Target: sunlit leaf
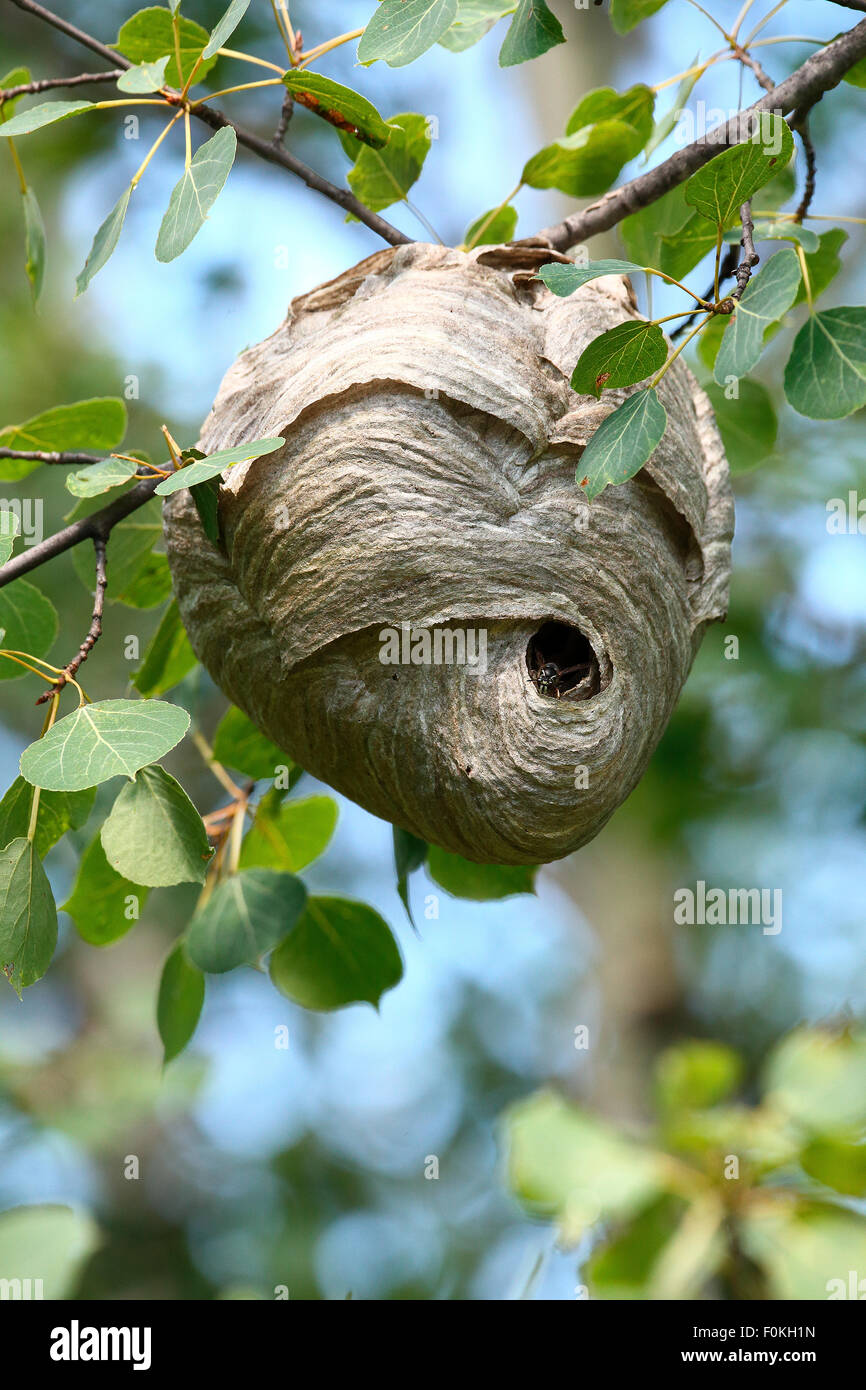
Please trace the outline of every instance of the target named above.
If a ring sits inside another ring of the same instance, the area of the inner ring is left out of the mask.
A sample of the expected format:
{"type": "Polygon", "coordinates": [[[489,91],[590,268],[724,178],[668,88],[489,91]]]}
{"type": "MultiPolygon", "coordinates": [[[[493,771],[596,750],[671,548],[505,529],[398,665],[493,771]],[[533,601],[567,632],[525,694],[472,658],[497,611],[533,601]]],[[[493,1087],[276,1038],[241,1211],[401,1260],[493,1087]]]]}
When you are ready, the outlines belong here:
{"type": "Polygon", "coordinates": [[[27,781],[50,790],[76,791],[97,785],[117,775],[133,776],[140,768],[161,758],[182,739],[189,726],[190,718],[186,711],[176,706],[154,700],[108,700],[83,706],[57,722],[44,737],[28,747],[21,756],[21,772],[27,781]]]}
{"type": "Polygon", "coordinates": [[[440,40],[458,16],[458,0],[382,0],[366,27],[358,46],[358,61],[365,65],[381,59],[393,67],[403,66],[412,62],[440,40]]]}
{"type": "Polygon", "coordinates": [[[685,186],[686,201],[712,223],[725,227],[743,203],[749,201],[760,188],[769,182],[791,159],[794,149],[793,135],[782,117],[769,112],[759,112],[754,136],[720,153],[689,178],[685,186]]]}
{"type": "Polygon", "coordinates": [[[615,31],[620,34],[626,33],[661,9],[668,0],[612,0],[611,7],[611,19],[615,31]]]}
{"type": "Polygon", "coordinates": [[[90,497],[102,494],[125,484],[136,474],[138,462],[121,459],[109,458],[98,464],[90,465],[79,471],[68,474],[65,479],[65,486],[72,495],[80,497],[90,497]]]}
{"type": "Polygon", "coordinates": [[[13,511],[2,508],[0,512],[0,566],[4,565],[12,554],[16,537],[20,530],[20,522],[17,514],[13,511]]]}
{"type": "Polygon", "coordinates": [[[625,123],[635,130],[635,155],[644,147],[652,132],[655,95],[651,88],[643,84],[638,84],[621,93],[610,87],[598,88],[586,94],[572,113],[566,125],[565,135],[570,135],[583,128],[601,121],[614,120],[625,123]]]}
{"type": "Polygon", "coordinates": [[[86,1214],[66,1206],[46,1204],[14,1207],[0,1214],[0,1281],[17,1280],[32,1270],[39,1281],[40,1293],[32,1296],[54,1301],[69,1298],[75,1293],[81,1270],[101,1243],[99,1231],[93,1220],[86,1214]]]}
{"type": "Polygon", "coordinates": [[[518,894],[534,892],[535,867],[521,866],[503,866],[475,863],[431,844],[427,857],[428,870],[434,881],[454,896],[476,901],[498,900],[518,894]]]}
{"type": "Polygon", "coordinates": [[[214,757],[221,763],[255,780],[273,779],[280,767],[292,766],[291,759],[258,729],[241,710],[231,706],[217,727],[213,742],[214,757]]]}
{"type": "MultiPolygon", "coordinates": [[[[819,236],[819,247],[815,252],[807,253],[805,257],[811,293],[813,301],[819,297],[840,271],[842,262],[839,253],[844,244],[848,239],[848,234],[843,228],[832,228],[819,236]]],[[[795,301],[795,305],[807,299],[805,286],[802,282],[795,301]]]]}
{"type": "Polygon", "coordinates": [[[457,17],[451,28],[439,39],[440,44],[453,52],[462,52],[472,46],[485,36],[504,15],[514,12],[517,6],[517,0],[459,0],[457,17]]]}
{"type": "Polygon", "coordinates": [[[49,101],[26,109],[5,122],[0,122],[0,137],[7,138],[20,136],[61,120],[67,119],[85,111],[94,109],[94,103],[87,101],[49,101]]]}
{"type": "Polygon", "coordinates": [[[218,476],[230,467],[273,452],[285,443],[284,438],[265,438],[218,451],[203,459],[190,462],[161,482],[155,490],[158,495],[169,495],[185,487],[191,487],[218,476]]]}
{"type": "Polygon", "coordinates": [[[514,238],[518,217],[516,209],[508,205],[483,214],[472,222],[464,235],[464,245],[469,249],[482,245],[506,243],[514,238]]]}
{"type": "MultiPolygon", "coordinates": [[[[419,177],[432,144],[427,117],[417,113],[403,113],[391,117],[387,123],[392,132],[387,146],[379,151],[364,145],[352,136],[340,131],[340,138],[345,150],[355,163],[346,176],[352,191],[367,208],[378,212],[405,198],[419,177]]],[[[346,220],[353,220],[353,214],[348,214],[346,220]]]]}
{"type": "Polygon", "coordinates": [[[166,54],[154,61],[140,63],[124,71],[117,81],[118,89],[124,92],[141,94],[155,92],[167,84],[166,71],[171,55],[166,54]]]}
{"type": "MultiPolygon", "coordinates": [[[[0,431],[0,445],[20,451],[34,450],[39,452],[109,450],[117,447],[125,434],[127,422],[126,406],[120,398],[95,398],[49,409],[19,424],[7,426],[0,431]]],[[[0,480],[18,480],[40,466],[38,461],[20,460],[0,460],[0,480]]]]}
{"type": "Polygon", "coordinates": [[[204,59],[209,59],[215,56],[241,22],[249,6],[250,0],[233,0],[212,31],[208,42],[203,52],[204,59]]]}
{"type": "Polygon", "coordinates": [[[245,837],[241,849],[240,868],[267,867],[296,873],[309,865],[323,853],[331,839],[337,822],[337,805],[331,797],[314,796],[275,805],[265,801],[256,808],[255,823],[245,837]]]}
{"type": "Polygon", "coordinates": [[[201,817],[181,785],[161,767],[153,765],[142,768],[131,782],[122,788],[101,831],[102,844],[108,862],[115,871],[132,882],[134,878],[149,887],[169,886],[183,882],[203,882],[212,854],[201,817]]]}
{"type": "MultiPolygon", "coordinates": [[[[114,48],[135,64],[156,62],[166,54],[170,55],[165,77],[166,85],[182,89],[210,40],[208,32],[194,21],[184,18],[177,20],[181,70],[177,66],[174,30],[171,12],[161,7],[150,7],[136,13],[121,26],[114,48]]],[[[203,60],[198,67],[196,75],[200,81],[210,70],[218,59],[214,56],[203,60]]]]}
{"type": "Polygon", "coordinates": [[[571,380],[572,389],[580,393],[600,397],[602,390],[628,386],[641,381],[662,367],[667,359],[668,346],[661,328],[657,324],[641,321],[631,321],[619,324],[592,341],[582,353],[574,370],[571,380]]]}
{"type": "Polygon", "coordinates": [[[156,244],[156,259],[166,264],[178,257],[191,243],[201,228],[225,183],[234,161],[238,140],[232,127],[223,127],[197,150],[172,192],[168,207],[161,223],[156,244]]]}
{"type": "Polygon", "coordinates": [[[613,183],[623,166],[640,147],[640,141],[633,127],[620,120],[606,120],[581,129],[542,149],[525,164],[520,180],[528,186],[540,189],[555,188],[573,197],[595,196],[606,191],[613,183]]]}

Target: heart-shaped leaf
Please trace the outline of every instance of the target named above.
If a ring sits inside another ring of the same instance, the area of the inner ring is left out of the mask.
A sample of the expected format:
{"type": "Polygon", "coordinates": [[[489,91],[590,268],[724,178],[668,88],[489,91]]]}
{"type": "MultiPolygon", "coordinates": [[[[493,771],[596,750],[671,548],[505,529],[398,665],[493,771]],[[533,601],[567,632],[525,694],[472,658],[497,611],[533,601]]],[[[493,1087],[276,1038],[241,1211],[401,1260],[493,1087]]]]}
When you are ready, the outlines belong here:
{"type": "Polygon", "coordinates": [[[800,414],[816,419],[840,419],[866,405],[866,306],[841,306],[812,314],[798,333],[785,372],[784,387],[787,400],[800,414]]]}
{"type": "Polygon", "coordinates": [[[571,378],[571,388],[580,393],[600,397],[602,390],[628,386],[641,381],[662,367],[667,359],[668,348],[663,332],[657,324],[639,321],[631,321],[617,325],[591,342],[581,355],[571,378]]]}
{"type": "Polygon", "coordinates": [[[392,933],[380,915],[365,904],[337,897],[315,897],[310,899],[300,920],[274,952],[270,964],[271,979],[281,992],[306,1008],[328,1011],[358,1002],[368,1002],[377,1007],[382,994],[397,984],[403,975],[402,960],[392,933]]]}
{"type": "Polygon", "coordinates": [[[725,385],[730,377],[738,378],[747,374],[761,357],[766,329],[789,309],[793,303],[800,285],[801,273],[797,252],[787,248],[773,256],[762,271],[750,280],[736,309],[725,330],[715,362],[714,376],[718,384],[725,385]]]}
{"type": "Polygon", "coordinates": [[[440,40],[458,16],[458,0],[382,0],[361,37],[358,49],[358,61],[365,65],[381,59],[393,67],[408,65],[440,40]]]}
{"type": "Polygon", "coordinates": [[[109,458],[98,464],[91,465],[77,472],[67,475],[65,482],[66,488],[71,494],[81,497],[90,497],[98,495],[123,485],[135,475],[139,466],[137,462],[123,459],[109,458]]]}
{"type": "Polygon", "coordinates": [[[590,440],[578,463],[577,480],[591,501],[608,485],[622,483],[633,477],[648,460],[664,434],[667,422],[667,414],[654,388],[647,387],[630,397],[604,420],[590,440]]]}
{"type": "Polygon", "coordinates": [[[131,777],[143,767],[161,758],[182,739],[189,726],[190,718],[186,711],[176,706],[154,700],[108,700],[83,706],[56,723],[43,738],[30,745],[21,756],[21,773],[28,782],[50,790],[77,791],[97,785],[119,774],[131,777]]]}
{"type": "Polygon", "coordinates": [[[102,845],[108,862],[115,871],[130,881],[136,880],[149,887],[169,886],[183,882],[203,882],[212,853],[201,817],[181,785],[161,767],[153,765],[142,768],[133,780],[122,789],[101,832],[102,845]]]}
{"type": "Polygon", "coordinates": [[[794,152],[793,136],[783,117],[769,112],[759,112],[754,125],[754,133],[743,142],[725,150],[690,177],[685,186],[686,201],[704,217],[717,226],[725,227],[743,204],[751,199],[758,190],[773,179],[788,163],[794,152]]]}
{"type": "Polygon", "coordinates": [[[499,56],[499,66],[504,67],[516,65],[540,56],[556,45],[566,42],[561,24],[543,0],[519,0],[516,12],[502,45],[499,56]]]}
{"type": "Polygon", "coordinates": [[[62,908],[74,921],[78,933],[88,944],[99,947],[111,944],[125,935],[139,918],[149,893],[149,888],[126,879],[111,866],[106,858],[101,839],[98,833],[82,856],[71,896],[62,908]]]}

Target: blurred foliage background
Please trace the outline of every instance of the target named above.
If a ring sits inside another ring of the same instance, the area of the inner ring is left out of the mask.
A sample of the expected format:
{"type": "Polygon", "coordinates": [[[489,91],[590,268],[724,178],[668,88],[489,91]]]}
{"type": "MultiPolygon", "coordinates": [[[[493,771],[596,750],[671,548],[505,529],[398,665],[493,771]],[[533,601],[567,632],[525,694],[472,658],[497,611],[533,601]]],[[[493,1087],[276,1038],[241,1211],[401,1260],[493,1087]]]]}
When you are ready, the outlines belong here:
{"type": "MultiPolygon", "coordinates": [[[[84,945],[67,925],[54,967],[20,1004],[10,989],[0,996],[0,1209],[59,1202],[79,1212],[69,1228],[0,1224],[0,1264],[47,1245],[59,1255],[56,1285],[84,1298],[270,1297],[281,1287],[293,1298],[570,1299],[587,1287],[605,1297],[826,1297],[827,1280],[866,1274],[862,1223],[863,1044],[855,1030],[866,1001],[863,943],[866,546],[862,535],[828,534],[827,501],[865,487],[861,421],[817,426],[781,408],[777,448],[762,468],[738,476],[733,598],[727,623],[709,632],[677,712],[642,784],[593,845],[539,874],[537,896],[473,905],[415,882],[420,937],[412,936],[393,886],[390,828],[342,800],[339,831],[309,884],[371,901],[398,930],[408,972],[381,1006],[316,1017],[290,1005],[253,971],[210,982],[204,1019],[190,1051],[162,1075],[153,1011],[160,967],[192,889],[161,892],[129,936],[104,952],[84,945]],[[673,891],[702,879],[710,885],[782,889],[783,930],[766,936],[758,926],[674,927],[673,891]],[[738,1244],[736,1212],[718,1210],[718,1191],[755,1189],[758,1232],[738,1244]],[[733,1152],[745,1165],[741,1183],[719,1182],[720,1164],[733,1152]],[[829,1092],[845,1100],[828,1112],[813,1099],[829,1092]],[[725,659],[728,636],[739,637],[739,659],[725,659]],[[803,1023],[824,1031],[783,1041],[803,1023]],[[434,890],[439,917],[423,915],[434,890]]],[[[0,423],[87,396],[119,394],[135,376],[128,444],[159,454],[158,425],[192,444],[224,371],[240,350],[276,327],[290,298],[377,249],[373,237],[292,179],[243,155],[207,225],[182,261],[157,267],[151,247],[183,154],[180,137],[141,185],[115,258],[78,302],[72,284],[97,228],[142,155],[112,116],[64,124],[20,143],[49,228],[49,274],[40,314],[30,309],[13,167],[1,166],[0,423]]],[[[626,40],[615,40],[603,10],[556,6],[572,42],[535,63],[502,73],[491,40],[457,57],[437,49],[407,69],[353,69],[353,48],[339,49],[326,71],[362,89],[386,116],[409,109],[438,117],[438,137],[413,197],[445,242],[459,243],[468,224],[512,188],[525,158],[554,136],[589,87],[661,81],[717,45],[699,13],[677,0],[626,40]]],[[[862,92],[842,87],[813,116],[819,158],[818,211],[861,215],[850,174],[862,142],[862,92]]],[[[99,64],[9,6],[4,13],[3,70],[25,61],[39,77],[99,64]]],[[[147,641],[156,623],[148,613],[110,605],[105,634],[87,668],[87,689],[105,699],[127,692],[126,637],[147,641]]],[[[3,683],[0,759],[6,787],[38,726],[31,680],[3,683]]],[[[66,555],[37,575],[63,616],[57,650],[78,646],[88,598],[66,555]]],[[[297,111],[289,139],[301,157],[340,182],[348,165],[335,133],[297,111]]],[[[310,41],[366,21],[370,3],[295,0],[292,14],[310,41]]],[[[824,2],[792,0],[767,33],[836,33],[839,11],[824,2]]],[[[115,0],[82,0],[56,8],[108,42],[132,7],[115,0]]],[[[45,468],[9,491],[43,502],[46,535],[69,508],[61,477],[45,468]]],[[[854,226],[831,303],[863,302],[863,229],[854,226]]],[[[708,107],[736,107],[741,79],[734,62],[708,74],[697,91],[708,107]]],[[[524,190],[517,201],[524,236],[565,210],[560,196],[524,190]]],[[[218,803],[193,750],[169,761],[203,811],[218,803]]],[[[267,55],[275,44],[269,4],[255,0],[243,32],[249,49],[267,55]]],[[[230,109],[267,134],[276,122],[273,96],[246,92],[230,109]]],[[[63,841],[48,860],[59,902],[67,895],[76,858],[63,841]]],[[[204,727],[213,728],[226,703],[199,672],[195,692],[204,727]]],[[[809,50],[768,48],[767,67],[778,80],[809,50]]],[[[769,351],[759,374],[778,401],[780,357],[769,351]]],[[[213,24],[223,0],[190,0],[195,19],[213,24]]],[[[593,242],[591,255],[622,254],[614,232],[593,242]]],[[[424,235],[406,208],[387,214],[414,235],[424,235]]]]}

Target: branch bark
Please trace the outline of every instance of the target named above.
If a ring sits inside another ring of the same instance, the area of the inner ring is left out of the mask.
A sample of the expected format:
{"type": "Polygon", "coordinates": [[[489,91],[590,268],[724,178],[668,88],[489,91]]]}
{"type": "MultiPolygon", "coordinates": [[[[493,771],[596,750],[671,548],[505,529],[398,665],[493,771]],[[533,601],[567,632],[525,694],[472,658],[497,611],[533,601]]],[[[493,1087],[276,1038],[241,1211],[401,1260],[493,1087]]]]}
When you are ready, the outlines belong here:
{"type": "Polygon", "coordinates": [[[763,111],[778,111],[783,114],[812,104],[841,81],[847,71],[866,55],[866,24],[864,20],[810,57],[799,69],[753,105],[684,148],[656,167],[619,188],[611,191],[590,206],[543,230],[539,235],[556,250],[565,250],[616,225],[627,216],[649,205],[683,182],[727,146],[741,142],[745,114],[763,111]]]}
{"type": "Polygon", "coordinates": [[[0,588],[86,540],[107,540],[113,527],[144,505],[152,498],[161,478],[157,476],[143,481],[103,508],[72,524],[9,560],[0,570],[0,588]]]}
{"type": "Polygon", "coordinates": [[[42,464],[79,466],[95,464],[103,461],[102,457],[88,453],[45,451],[19,450],[4,447],[0,449],[0,459],[27,461],[34,461],[42,464]]]}
{"type": "MultiPolygon", "coordinates": [[[[409,244],[413,240],[377,214],[371,211],[347,189],[336,186],[281,146],[276,146],[232,121],[221,111],[206,104],[193,106],[191,113],[215,130],[229,125],[233,128],[240,144],[261,158],[294,174],[309,187],[352,214],[390,245],[409,244]]],[[[82,30],[32,0],[10,0],[20,9],[53,27],[100,56],[115,67],[127,69],[133,66],[128,60],[82,30]]]]}
{"type": "Polygon", "coordinates": [[[102,624],[107,583],[106,540],[97,536],[94,540],[95,568],[95,594],[90,627],[76,655],[67,665],[49,688],[36,701],[36,705],[44,703],[59,693],[70,680],[74,679],[80,667],[89,655],[102,633],[102,624]]]}
{"type": "Polygon", "coordinates": [[[112,71],[97,73],[86,73],[74,76],[37,80],[6,89],[0,90],[0,108],[8,101],[23,95],[33,95],[53,89],[74,87],[115,81],[122,75],[123,69],[118,68],[112,71]]]}

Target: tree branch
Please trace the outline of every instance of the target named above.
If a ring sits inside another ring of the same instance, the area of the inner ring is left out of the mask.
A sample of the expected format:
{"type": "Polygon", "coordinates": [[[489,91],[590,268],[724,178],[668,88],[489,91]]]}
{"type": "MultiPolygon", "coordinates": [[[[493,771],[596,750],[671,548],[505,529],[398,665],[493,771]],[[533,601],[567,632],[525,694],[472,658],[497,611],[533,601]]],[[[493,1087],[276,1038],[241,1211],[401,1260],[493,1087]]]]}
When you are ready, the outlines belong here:
{"type": "MultiPolygon", "coordinates": [[[[261,158],[294,174],[314,191],[318,192],[347,211],[391,245],[408,244],[412,239],[365,206],[349,189],[343,189],[333,184],[284,148],[274,145],[233,122],[219,110],[203,103],[192,106],[191,113],[215,130],[229,126],[234,130],[239,143],[261,158]]],[[[48,24],[97,54],[113,65],[126,70],[132,66],[131,62],[77,27],[32,0],[11,0],[18,8],[48,24]]]]}
{"type": "Polygon", "coordinates": [[[19,450],[3,447],[0,450],[0,459],[21,460],[30,460],[49,465],[91,465],[104,461],[101,457],[87,453],[46,451],[19,450]]]}
{"type": "Polygon", "coordinates": [[[70,679],[74,679],[80,667],[89,655],[102,633],[102,623],[107,585],[106,540],[97,536],[94,540],[95,564],[95,595],[90,628],[75,657],[70,661],[50,687],[35,701],[36,705],[41,704],[51,699],[63,689],[70,679]]]}
{"type": "Polygon", "coordinates": [[[742,141],[745,117],[763,111],[777,111],[783,114],[812,104],[841,81],[847,71],[866,55],[866,24],[864,20],[810,57],[800,68],[757,102],[646,173],[607,194],[585,209],[542,231],[539,236],[555,249],[564,250],[614,226],[627,216],[649,205],[683,182],[724,148],[742,141]]]}
{"type": "Polygon", "coordinates": [[[60,88],[67,88],[115,81],[122,75],[123,69],[118,68],[112,71],[97,73],[86,73],[74,76],[37,80],[6,89],[0,90],[0,106],[11,100],[23,95],[34,95],[49,90],[60,88]]]}
{"type": "Polygon", "coordinates": [[[156,476],[144,480],[103,508],[73,523],[36,545],[11,558],[0,570],[0,588],[87,539],[107,541],[113,527],[151,500],[161,477],[156,476]]]}
{"type": "Polygon", "coordinates": [[[740,214],[743,232],[741,243],[743,254],[735,270],[736,286],[732,293],[731,298],[736,301],[740,300],[750,280],[752,268],[759,263],[760,258],[754,248],[754,229],[751,208],[751,203],[748,201],[740,207],[740,214]]]}

